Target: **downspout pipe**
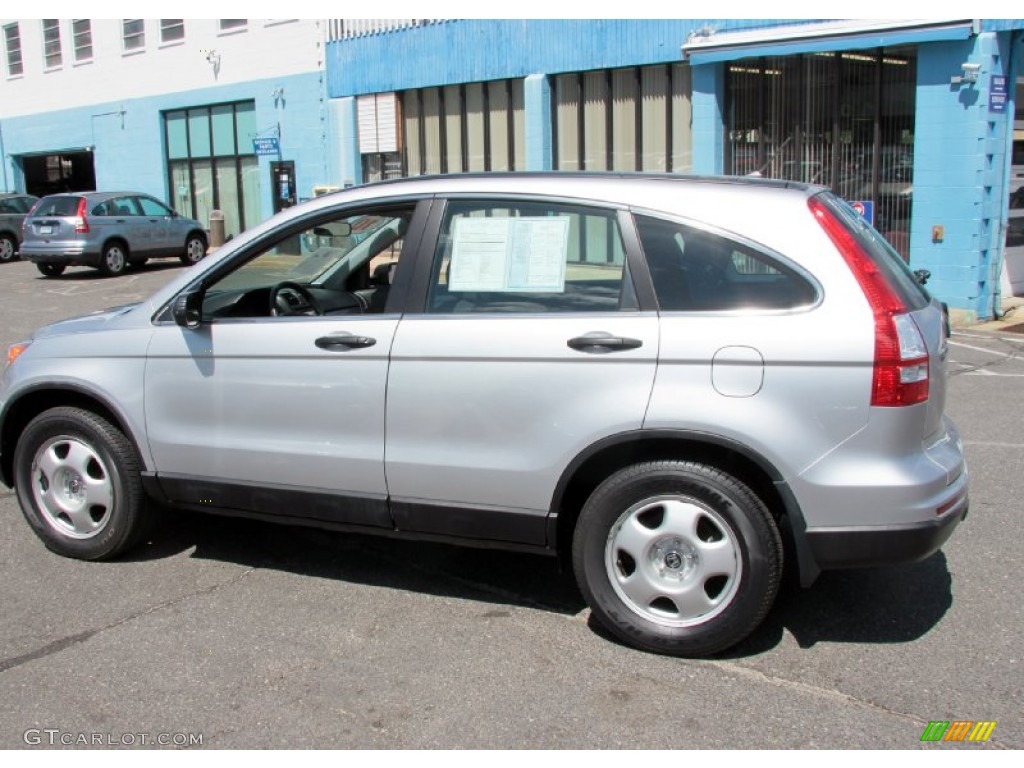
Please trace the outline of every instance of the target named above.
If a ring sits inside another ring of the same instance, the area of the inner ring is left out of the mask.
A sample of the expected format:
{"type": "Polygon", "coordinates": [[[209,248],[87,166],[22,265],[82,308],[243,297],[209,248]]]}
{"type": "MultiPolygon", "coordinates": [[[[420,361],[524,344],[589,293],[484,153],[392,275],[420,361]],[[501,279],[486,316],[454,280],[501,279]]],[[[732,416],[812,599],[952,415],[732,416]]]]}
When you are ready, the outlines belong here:
{"type": "Polygon", "coordinates": [[[1006,203],[1006,208],[1001,215],[1001,230],[1002,240],[1000,248],[1000,270],[999,279],[995,281],[993,301],[993,316],[998,319],[1002,317],[1002,275],[1006,267],[1005,245],[1008,228],[1008,211],[1010,195],[1010,182],[1012,174],[1014,130],[1016,107],[1016,82],[1018,75],[1019,49],[1024,39],[1024,31],[1016,30],[1011,33],[1007,70],[1007,94],[1008,98],[1007,111],[1006,151],[1006,173],[1003,184],[1003,198],[1006,203]]]}

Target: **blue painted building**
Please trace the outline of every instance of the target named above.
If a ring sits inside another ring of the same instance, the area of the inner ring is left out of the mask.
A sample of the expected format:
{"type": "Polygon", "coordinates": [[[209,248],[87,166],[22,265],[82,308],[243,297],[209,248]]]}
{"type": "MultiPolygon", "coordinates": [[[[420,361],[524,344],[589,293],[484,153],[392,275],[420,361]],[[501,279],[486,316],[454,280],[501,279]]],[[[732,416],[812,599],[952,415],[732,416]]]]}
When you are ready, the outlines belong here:
{"type": "Polygon", "coordinates": [[[388,177],[481,170],[608,170],[760,175],[825,184],[862,207],[912,268],[931,271],[929,288],[969,322],[998,315],[1002,295],[1024,293],[1024,227],[1015,226],[1016,161],[1024,165],[1024,132],[1015,127],[1023,22],[961,19],[886,22],[698,19],[694,20],[451,20],[376,31],[339,29],[325,51],[328,103],[336,143],[329,175],[342,185],[388,177]]]}

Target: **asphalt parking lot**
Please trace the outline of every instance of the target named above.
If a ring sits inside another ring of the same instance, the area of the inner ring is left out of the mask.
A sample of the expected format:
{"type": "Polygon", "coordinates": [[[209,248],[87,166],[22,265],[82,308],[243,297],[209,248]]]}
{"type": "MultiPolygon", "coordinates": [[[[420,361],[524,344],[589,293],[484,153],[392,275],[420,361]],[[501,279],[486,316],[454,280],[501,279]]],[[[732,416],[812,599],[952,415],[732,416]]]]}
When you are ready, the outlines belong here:
{"type": "MultiPolygon", "coordinates": [[[[663,658],[622,647],[594,626],[570,576],[547,558],[375,538],[193,515],[167,518],[133,556],[109,564],[63,560],[44,549],[23,520],[13,492],[0,485],[0,749],[72,746],[167,745],[224,748],[894,748],[961,749],[1024,748],[1024,602],[1019,598],[1024,561],[1024,335],[994,331],[958,331],[953,341],[948,410],[960,425],[972,474],[970,515],[941,552],[914,566],[825,574],[809,589],[786,588],[764,626],[731,653],[709,662],[663,658]],[[923,730],[934,720],[996,721],[986,744],[920,743],[923,730]]],[[[111,280],[74,268],[59,279],[43,279],[29,263],[0,264],[0,340],[4,348],[46,322],[142,298],[184,268],[156,263],[111,280]]]]}

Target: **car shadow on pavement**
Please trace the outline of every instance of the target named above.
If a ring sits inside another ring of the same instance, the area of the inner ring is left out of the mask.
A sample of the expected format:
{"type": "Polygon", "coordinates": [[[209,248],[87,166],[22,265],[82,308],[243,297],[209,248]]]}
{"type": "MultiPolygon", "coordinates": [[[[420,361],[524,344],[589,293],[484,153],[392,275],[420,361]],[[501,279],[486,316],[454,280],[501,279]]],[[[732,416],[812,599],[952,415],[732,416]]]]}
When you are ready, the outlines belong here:
{"type": "Polygon", "coordinates": [[[570,571],[562,569],[557,558],[540,555],[468,547],[327,530],[194,513],[166,511],[147,541],[124,557],[123,561],[146,561],[171,557],[194,548],[191,557],[373,586],[508,605],[530,607],[567,615],[577,614],[586,607],[570,571]]]}
{"type": "MultiPolygon", "coordinates": [[[[59,281],[86,281],[115,279],[120,276],[109,277],[97,269],[88,267],[71,268],[60,275],[47,277],[41,274],[35,279],[48,282],[59,281]]],[[[169,261],[151,262],[141,266],[131,266],[121,274],[126,275],[168,271],[176,269],[183,269],[188,266],[177,260],[169,261]]]]}
{"type": "MultiPolygon", "coordinates": [[[[147,542],[127,556],[124,561],[146,561],[172,557],[192,549],[191,557],[399,590],[539,609],[574,616],[586,607],[570,568],[563,568],[555,557],[332,531],[187,512],[167,511],[147,542]]],[[[801,589],[794,578],[787,576],[772,611],[750,636],[718,658],[746,658],[773,650],[788,630],[801,648],[808,649],[820,642],[899,644],[916,640],[934,628],[952,605],[952,579],[941,551],[919,563],[891,567],[823,573],[809,589],[801,589]]],[[[599,636],[619,643],[590,616],[588,627],[599,636]]]]}
{"type": "Polygon", "coordinates": [[[785,582],[774,607],[762,625],[744,641],[726,654],[729,659],[758,655],[773,648],[782,640],[784,630],[788,631],[801,648],[810,648],[820,642],[841,642],[890,644],[910,642],[921,637],[934,628],[952,605],[952,580],[944,554],[940,551],[918,563],[887,567],[826,572],[808,589],[803,589],[792,579],[785,582]]]}

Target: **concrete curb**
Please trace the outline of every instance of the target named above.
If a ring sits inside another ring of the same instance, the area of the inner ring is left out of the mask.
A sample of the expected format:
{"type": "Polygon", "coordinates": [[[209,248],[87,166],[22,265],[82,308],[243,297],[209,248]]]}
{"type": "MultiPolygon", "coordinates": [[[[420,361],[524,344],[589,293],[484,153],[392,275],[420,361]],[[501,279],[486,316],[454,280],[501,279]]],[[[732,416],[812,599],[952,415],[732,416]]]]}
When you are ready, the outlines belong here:
{"type": "Polygon", "coordinates": [[[1003,297],[1002,302],[1002,315],[997,319],[981,323],[971,323],[959,324],[951,318],[954,328],[999,332],[1010,326],[1017,325],[1024,323],[1024,297],[1003,297]]]}

